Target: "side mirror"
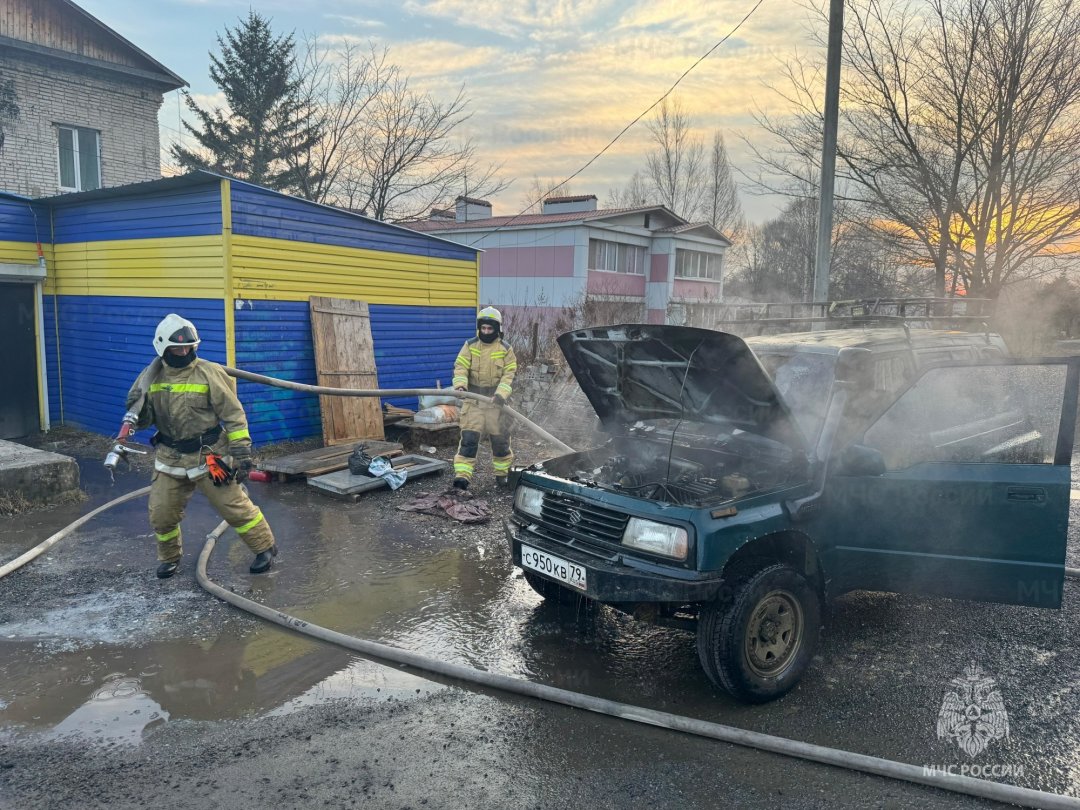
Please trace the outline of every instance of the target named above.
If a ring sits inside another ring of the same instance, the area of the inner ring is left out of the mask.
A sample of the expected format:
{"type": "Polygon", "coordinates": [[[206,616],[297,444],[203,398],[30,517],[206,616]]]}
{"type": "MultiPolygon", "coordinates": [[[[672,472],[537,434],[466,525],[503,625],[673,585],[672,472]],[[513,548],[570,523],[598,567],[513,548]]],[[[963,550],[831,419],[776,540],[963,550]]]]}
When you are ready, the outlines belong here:
{"type": "Polygon", "coordinates": [[[876,476],[882,475],[887,471],[884,457],[879,450],[863,445],[856,444],[848,447],[841,453],[837,472],[843,475],[876,476]]]}

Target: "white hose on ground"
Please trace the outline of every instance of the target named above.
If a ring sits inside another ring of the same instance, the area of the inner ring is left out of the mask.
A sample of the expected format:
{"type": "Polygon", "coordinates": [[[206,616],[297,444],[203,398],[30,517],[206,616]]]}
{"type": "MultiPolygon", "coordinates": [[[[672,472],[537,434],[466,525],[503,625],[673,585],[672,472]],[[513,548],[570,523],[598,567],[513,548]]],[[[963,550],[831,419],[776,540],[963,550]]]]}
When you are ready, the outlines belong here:
{"type": "MultiPolygon", "coordinates": [[[[1080,808],[1080,799],[966,776],[945,774],[918,766],[812,744],[608,700],[490,672],[428,658],[397,648],[341,634],[260,604],[225,589],[210,580],[206,572],[206,567],[218,539],[229,526],[223,521],[208,536],[197,560],[196,577],[203,588],[229,604],[294,631],[376,658],[467,682],[631,721],[668,729],[764,751],[1016,805],[1051,810],[1080,808]]],[[[98,514],[120,504],[149,493],[150,487],[145,487],[112,500],[75,521],[23,555],[0,568],[0,579],[35,558],[98,514]]],[[[1080,579],[1080,569],[1066,567],[1065,574],[1069,579],[1080,579]]]]}
{"type": "MultiPolygon", "coordinates": [[[[222,600],[259,617],[300,633],[376,658],[463,681],[635,722],[660,727],[756,749],[1021,806],[1054,810],[1058,808],[1080,809],[1080,799],[966,776],[945,774],[918,766],[812,744],[617,702],[508,676],[429,658],[405,650],[339,633],[260,604],[223,588],[209,579],[205,569],[218,539],[227,526],[224,522],[208,535],[197,562],[196,577],[202,587],[222,600]]],[[[1068,569],[1074,578],[1080,577],[1080,570],[1068,569]]]]}
{"type": "MultiPolygon", "coordinates": [[[[237,378],[282,388],[323,395],[370,397],[452,396],[487,403],[491,403],[493,398],[471,392],[448,389],[349,389],[313,385],[284,380],[241,370],[223,365],[224,370],[230,375],[237,378]]],[[[560,441],[542,428],[508,405],[504,405],[503,410],[522,426],[539,438],[551,444],[564,453],[574,452],[573,448],[560,441]]]]}
{"type": "Polygon", "coordinates": [[[73,531],[80,527],[100,513],[122,503],[148,494],[150,490],[148,486],[117,498],[95,509],[54,534],[44,541],[15,559],[0,567],[0,578],[16,570],[45,552],[73,531]]]}

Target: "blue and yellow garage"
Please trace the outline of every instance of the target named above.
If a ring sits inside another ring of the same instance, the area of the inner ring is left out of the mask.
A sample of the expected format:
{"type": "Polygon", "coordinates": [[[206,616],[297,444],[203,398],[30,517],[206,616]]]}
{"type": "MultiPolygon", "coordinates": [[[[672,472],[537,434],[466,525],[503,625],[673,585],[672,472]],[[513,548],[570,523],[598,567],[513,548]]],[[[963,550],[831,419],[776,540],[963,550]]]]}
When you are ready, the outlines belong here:
{"type": "MultiPolygon", "coordinates": [[[[427,387],[449,383],[454,358],[463,340],[474,333],[478,294],[478,251],[451,242],[207,172],[126,186],[34,201],[0,194],[0,285],[5,266],[45,266],[45,280],[32,279],[40,292],[34,329],[39,368],[40,426],[62,423],[102,433],[115,431],[126,391],[141,368],[154,357],[151,342],[154,327],[165,314],[175,311],[197,323],[202,341],[200,356],[263,374],[311,384],[317,383],[308,309],[309,295],[368,301],[379,387],[427,387]]],[[[239,389],[256,443],[311,437],[322,432],[318,397],[241,382],[239,389]]]]}

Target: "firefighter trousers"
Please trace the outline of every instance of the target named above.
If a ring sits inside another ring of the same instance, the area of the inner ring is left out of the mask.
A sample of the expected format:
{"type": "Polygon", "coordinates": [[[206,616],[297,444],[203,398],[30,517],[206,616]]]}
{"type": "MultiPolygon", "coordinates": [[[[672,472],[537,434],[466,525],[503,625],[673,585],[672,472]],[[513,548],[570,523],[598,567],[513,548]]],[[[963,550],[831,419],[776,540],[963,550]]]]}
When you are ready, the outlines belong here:
{"type": "Polygon", "coordinates": [[[508,475],[514,458],[510,438],[510,419],[497,405],[466,400],[463,405],[460,417],[461,432],[458,449],[454,459],[454,470],[456,478],[471,480],[475,470],[476,459],[482,435],[487,432],[491,444],[493,472],[497,478],[504,478],[508,475]]]}
{"type": "Polygon", "coordinates": [[[275,542],[271,529],[258,507],[254,505],[243,488],[236,481],[222,486],[214,486],[208,475],[195,480],[176,478],[160,471],[154,470],[149,498],[149,519],[157,540],[157,559],[162,562],[179,560],[182,554],[182,537],[180,526],[186,505],[196,489],[203,493],[220,516],[232,526],[251,551],[257,554],[270,548],[275,542]]]}

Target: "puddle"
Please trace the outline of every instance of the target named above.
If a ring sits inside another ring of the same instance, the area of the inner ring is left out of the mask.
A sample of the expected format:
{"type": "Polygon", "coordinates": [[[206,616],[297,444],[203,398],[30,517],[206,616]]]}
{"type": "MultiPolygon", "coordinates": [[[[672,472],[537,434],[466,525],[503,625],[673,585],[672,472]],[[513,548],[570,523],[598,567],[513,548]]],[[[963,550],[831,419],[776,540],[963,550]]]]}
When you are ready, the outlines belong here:
{"type": "MultiPolygon", "coordinates": [[[[1077,653],[1061,641],[1080,618],[1070,613],[861,593],[840,599],[807,677],[792,694],[768,706],[740,706],[711,686],[701,671],[692,634],[635,622],[609,609],[541,602],[511,564],[499,524],[467,528],[439,518],[405,520],[391,508],[411,494],[340,504],[297,484],[252,489],[281,541],[281,553],[270,575],[250,578],[248,549],[227,534],[209,565],[214,581],[311,623],[434,658],[602,697],[905,761],[924,762],[933,745],[941,694],[959,654],[992,661],[1008,699],[1017,741],[1016,762],[1053,750],[1071,750],[1078,733],[1068,719],[1076,715],[1071,673],[1077,668],[1077,653]],[[1021,689],[1034,695],[1026,706],[1017,703],[1021,689]],[[875,719],[890,717],[884,732],[875,719]]],[[[167,723],[184,720],[209,721],[285,714],[330,701],[355,698],[414,699],[449,687],[408,669],[375,663],[348,651],[266,624],[212,598],[190,581],[201,537],[218,522],[204,501],[195,499],[185,522],[187,556],[178,578],[162,583],[153,578],[153,539],[146,537],[145,503],[135,502],[33,564],[58,576],[78,575],[90,556],[99,570],[84,571],[79,589],[35,610],[10,605],[0,620],[0,741],[24,734],[74,737],[105,745],[132,746],[167,723]]],[[[1065,753],[1048,765],[1029,765],[1039,784],[1059,785],[1065,753]]],[[[0,527],[0,556],[31,545],[26,538],[12,540],[0,527]]]]}
{"type": "MultiPolygon", "coordinates": [[[[295,485],[254,492],[283,544],[278,564],[268,577],[247,577],[248,549],[228,537],[219,544],[210,565],[210,576],[282,611],[331,629],[443,660],[569,688],[583,688],[606,697],[625,697],[623,677],[649,694],[678,693],[680,679],[698,680],[692,641],[685,633],[630,625],[610,611],[584,611],[572,605],[553,609],[542,604],[512,567],[497,524],[475,529],[440,520],[403,522],[392,510],[372,515],[370,503],[340,504],[295,485]]],[[[445,687],[408,671],[367,661],[351,653],[256,620],[195,588],[162,595],[165,585],[151,578],[152,545],[146,537],[144,504],[138,501],[105,525],[94,524],[73,541],[87,546],[123,580],[100,592],[72,594],[62,603],[0,623],[0,726],[129,745],[162,723],[180,719],[214,720],[289,712],[331,699],[378,695],[405,699],[445,687]]],[[[204,530],[217,522],[206,504],[195,498],[187,514],[183,575],[189,576],[204,530]]],[[[77,567],[78,556],[58,551],[43,563],[60,572],[77,567]]]]}
{"type": "Polygon", "coordinates": [[[51,729],[47,736],[51,739],[77,738],[95,742],[128,745],[137,745],[145,733],[168,721],[170,715],[143,688],[139,678],[112,672],[91,695],[89,699],[51,729]]]}

